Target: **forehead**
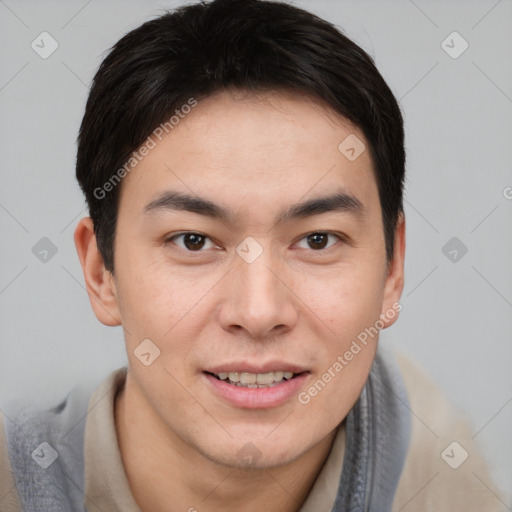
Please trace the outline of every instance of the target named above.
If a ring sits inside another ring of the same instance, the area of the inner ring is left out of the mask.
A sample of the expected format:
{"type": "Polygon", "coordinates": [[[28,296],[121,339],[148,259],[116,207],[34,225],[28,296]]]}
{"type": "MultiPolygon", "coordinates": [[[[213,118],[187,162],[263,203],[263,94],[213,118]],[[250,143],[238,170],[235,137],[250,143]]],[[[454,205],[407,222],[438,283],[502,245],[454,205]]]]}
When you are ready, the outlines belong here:
{"type": "Polygon", "coordinates": [[[198,101],[197,106],[174,118],[173,127],[163,134],[154,146],[124,179],[121,194],[121,203],[128,201],[141,210],[167,188],[202,197],[222,197],[223,203],[246,209],[260,201],[281,202],[286,198],[298,200],[308,195],[331,193],[341,188],[355,196],[367,207],[379,200],[377,192],[369,149],[362,131],[319,101],[306,96],[275,91],[257,94],[244,91],[226,90],[198,101]]]}

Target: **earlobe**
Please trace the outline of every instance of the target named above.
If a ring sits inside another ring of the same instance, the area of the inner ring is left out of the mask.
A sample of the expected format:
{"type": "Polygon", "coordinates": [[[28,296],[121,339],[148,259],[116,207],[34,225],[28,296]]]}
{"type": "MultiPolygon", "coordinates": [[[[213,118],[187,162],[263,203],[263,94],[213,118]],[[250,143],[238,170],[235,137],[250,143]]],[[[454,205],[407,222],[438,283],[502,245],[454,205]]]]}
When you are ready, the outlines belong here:
{"type": "Polygon", "coordinates": [[[406,244],[405,235],[405,218],[403,212],[399,217],[395,231],[395,238],[393,259],[390,263],[385,281],[383,303],[380,318],[383,323],[385,328],[390,326],[395,322],[398,317],[398,313],[402,308],[400,300],[404,284],[404,271],[405,249],[406,244]]]}
{"type": "Polygon", "coordinates": [[[74,239],[75,245],[82,268],[86,285],[87,291],[93,311],[100,322],[108,326],[116,326],[121,324],[121,318],[118,306],[115,286],[113,276],[105,267],[103,259],[98,250],[96,238],[94,231],[92,219],[88,217],[81,219],[76,228],[74,234],[74,239]]]}

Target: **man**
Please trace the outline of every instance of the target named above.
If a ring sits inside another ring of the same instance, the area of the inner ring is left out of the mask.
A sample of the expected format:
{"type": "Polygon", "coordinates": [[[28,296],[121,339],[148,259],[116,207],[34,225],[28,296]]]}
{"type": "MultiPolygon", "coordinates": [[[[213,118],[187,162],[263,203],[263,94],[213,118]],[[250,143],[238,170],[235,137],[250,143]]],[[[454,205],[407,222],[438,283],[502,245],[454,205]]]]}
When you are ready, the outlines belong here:
{"type": "Polygon", "coordinates": [[[51,411],[18,411],[5,426],[1,510],[231,511],[466,510],[500,510],[500,500],[473,476],[490,481],[466,424],[450,413],[448,404],[434,386],[404,359],[399,366],[378,345],[378,332],[397,321],[404,278],[405,226],[402,199],[405,165],[403,124],[399,106],[368,55],[328,23],[290,5],[256,0],[218,0],[184,7],[146,23],[123,37],[106,57],[94,79],[79,135],[76,175],[88,202],[90,216],[81,220],[75,231],[75,242],[93,310],[102,324],[123,326],[129,365],[114,372],[93,391],[77,388],[51,411]]]}

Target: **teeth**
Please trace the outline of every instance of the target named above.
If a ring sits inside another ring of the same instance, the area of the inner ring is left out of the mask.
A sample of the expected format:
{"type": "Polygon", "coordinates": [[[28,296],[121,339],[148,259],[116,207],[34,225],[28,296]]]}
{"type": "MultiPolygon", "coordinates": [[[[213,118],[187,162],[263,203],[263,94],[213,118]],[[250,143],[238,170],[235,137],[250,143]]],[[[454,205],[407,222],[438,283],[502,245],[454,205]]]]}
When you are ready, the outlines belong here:
{"type": "Polygon", "coordinates": [[[268,373],[261,374],[257,374],[256,382],[259,384],[269,384],[273,382],[274,382],[274,375],[273,371],[268,373]]]}
{"type": "Polygon", "coordinates": [[[216,374],[220,380],[226,380],[229,382],[238,386],[253,388],[262,387],[269,387],[279,383],[284,379],[289,380],[294,376],[293,372],[276,371],[276,372],[261,373],[257,374],[242,372],[223,372],[216,374]]]}
{"type": "Polygon", "coordinates": [[[240,374],[240,383],[245,385],[248,384],[255,384],[257,380],[257,374],[246,373],[244,372],[240,374]]]}

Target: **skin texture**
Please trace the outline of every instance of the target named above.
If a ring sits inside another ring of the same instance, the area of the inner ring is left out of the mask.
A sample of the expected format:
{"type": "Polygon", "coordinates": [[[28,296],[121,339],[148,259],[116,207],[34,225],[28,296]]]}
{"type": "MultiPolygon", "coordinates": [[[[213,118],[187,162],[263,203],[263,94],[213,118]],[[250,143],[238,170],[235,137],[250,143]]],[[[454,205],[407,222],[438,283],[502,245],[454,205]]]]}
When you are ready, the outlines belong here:
{"type": "Polygon", "coordinates": [[[102,324],[123,326],[130,367],[125,387],[116,399],[115,416],[121,454],[133,494],[142,511],[299,510],[328,454],[337,428],[355,403],[363,387],[374,359],[378,336],[374,337],[307,405],[299,402],[296,395],[275,407],[252,409],[231,405],[213,391],[202,373],[205,368],[235,361],[246,361],[258,364],[280,360],[310,371],[300,391],[305,391],[351,347],[358,334],[381,319],[383,328],[392,324],[399,314],[389,315],[402,293],[405,244],[405,220],[401,217],[396,230],[394,259],[387,266],[381,211],[369,150],[350,162],[337,147],[351,133],[368,145],[361,131],[322,104],[304,96],[273,92],[259,95],[227,90],[199,101],[198,105],[123,179],[115,241],[114,276],[104,269],[89,218],[82,219],[75,230],[75,240],[93,310],[102,324]],[[233,224],[185,211],[160,211],[144,216],[143,208],[166,189],[196,195],[232,209],[239,217],[233,224]],[[357,197],[364,207],[362,215],[344,211],[328,212],[276,225],[277,214],[293,204],[342,189],[357,197]],[[149,366],[143,365],[133,352],[143,339],[151,339],[161,353],[149,366]],[[246,237],[253,237],[264,251],[253,263],[247,263],[235,250],[246,237]],[[192,250],[184,237],[167,240],[185,230],[207,236],[201,249],[192,250]],[[333,232],[320,246],[308,241],[307,234],[333,232]],[[237,453],[250,443],[255,455],[251,463],[237,453]]]}

